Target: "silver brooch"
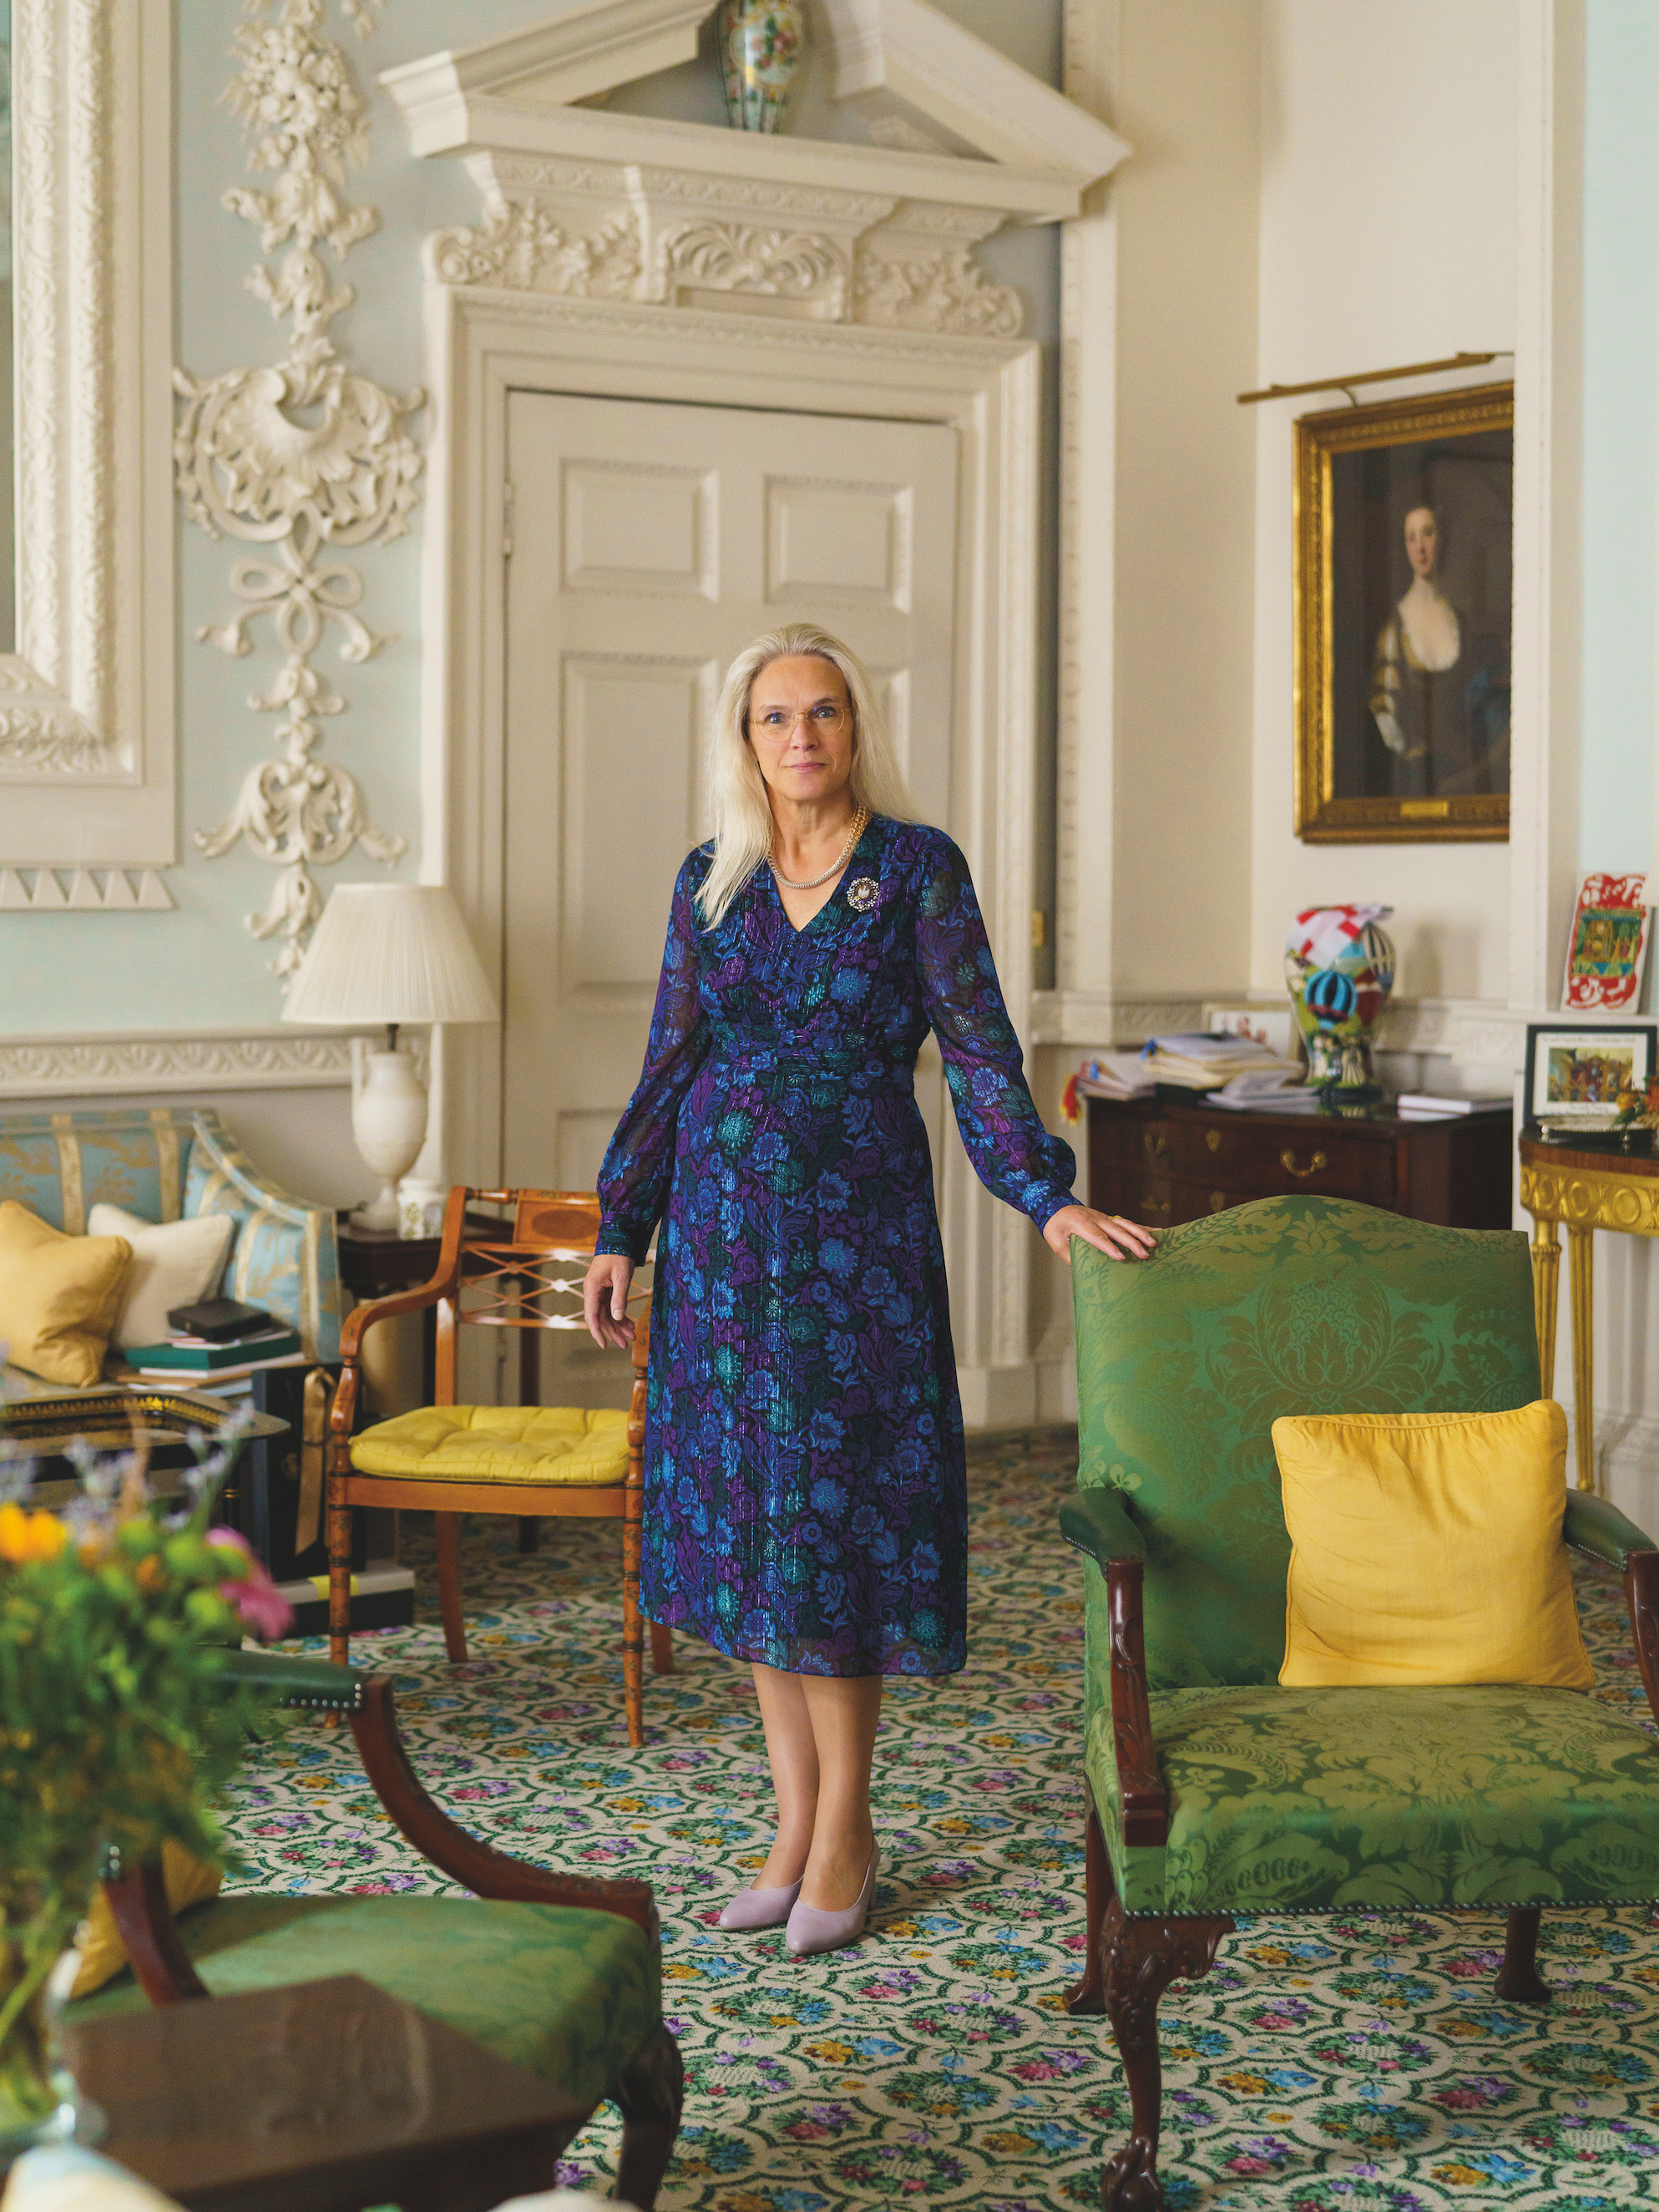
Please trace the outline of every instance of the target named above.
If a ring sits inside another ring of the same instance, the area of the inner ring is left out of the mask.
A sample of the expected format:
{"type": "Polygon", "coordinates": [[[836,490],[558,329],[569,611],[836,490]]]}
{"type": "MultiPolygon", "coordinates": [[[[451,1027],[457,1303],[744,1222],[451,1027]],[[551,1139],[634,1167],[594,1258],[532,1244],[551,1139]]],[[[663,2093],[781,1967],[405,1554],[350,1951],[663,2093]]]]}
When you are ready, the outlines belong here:
{"type": "Polygon", "coordinates": [[[848,902],[854,910],[864,911],[875,906],[879,895],[879,887],[877,880],[868,877],[860,877],[849,883],[847,891],[848,902]]]}

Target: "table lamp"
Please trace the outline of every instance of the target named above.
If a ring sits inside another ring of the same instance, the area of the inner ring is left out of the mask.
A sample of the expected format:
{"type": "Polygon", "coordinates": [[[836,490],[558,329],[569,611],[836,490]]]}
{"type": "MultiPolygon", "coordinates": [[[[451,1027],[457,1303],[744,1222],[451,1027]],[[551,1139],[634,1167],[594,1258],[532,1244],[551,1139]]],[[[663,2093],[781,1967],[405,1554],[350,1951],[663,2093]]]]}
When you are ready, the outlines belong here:
{"type": "Polygon", "coordinates": [[[397,1182],[412,1167],[425,1139],[428,1098],[410,1055],[398,1047],[398,1030],[407,1024],[498,1021],[499,1009],[454,899],[446,888],[422,885],[348,884],[332,890],[282,1010],[284,1021],[353,1027],[386,1024],[386,1049],[359,1051],[354,1039],[352,1126],[356,1148],[382,1185],[377,1199],[355,1210],[350,1219],[359,1228],[395,1231],[398,1225],[397,1182]]]}

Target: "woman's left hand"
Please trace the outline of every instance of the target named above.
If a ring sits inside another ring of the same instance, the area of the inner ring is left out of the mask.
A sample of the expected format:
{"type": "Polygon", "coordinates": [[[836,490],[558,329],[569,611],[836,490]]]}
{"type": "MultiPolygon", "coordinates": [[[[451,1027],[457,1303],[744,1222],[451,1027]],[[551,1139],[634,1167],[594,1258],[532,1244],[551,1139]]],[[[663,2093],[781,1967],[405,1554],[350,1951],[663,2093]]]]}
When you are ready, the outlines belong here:
{"type": "Polygon", "coordinates": [[[1070,1240],[1076,1236],[1115,1259],[1140,1260],[1152,1255],[1158,1240],[1155,1231],[1119,1216],[1106,1215],[1075,1202],[1060,1208],[1048,1219],[1042,1232],[1048,1245],[1070,1263],[1070,1240]]]}

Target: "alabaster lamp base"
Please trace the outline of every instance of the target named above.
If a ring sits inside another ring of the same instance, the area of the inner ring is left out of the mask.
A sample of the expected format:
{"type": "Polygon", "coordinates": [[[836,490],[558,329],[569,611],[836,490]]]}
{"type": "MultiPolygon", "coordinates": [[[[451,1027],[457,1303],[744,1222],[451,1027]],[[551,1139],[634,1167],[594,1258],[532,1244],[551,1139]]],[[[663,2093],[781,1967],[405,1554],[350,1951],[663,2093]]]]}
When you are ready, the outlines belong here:
{"type": "Polygon", "coordinates": [[[396,1185],[413,1165],[424,1143],[428,1114],[428,1097],[411,1057],[402,1050],[368,1051],[360,1040],[353,1040],[353,1133],[359,1152],[381,1184],[377,1198],[355,1209],[349,1218],[355,1228],[396,1232],[400,1224],[396,1185]]]}

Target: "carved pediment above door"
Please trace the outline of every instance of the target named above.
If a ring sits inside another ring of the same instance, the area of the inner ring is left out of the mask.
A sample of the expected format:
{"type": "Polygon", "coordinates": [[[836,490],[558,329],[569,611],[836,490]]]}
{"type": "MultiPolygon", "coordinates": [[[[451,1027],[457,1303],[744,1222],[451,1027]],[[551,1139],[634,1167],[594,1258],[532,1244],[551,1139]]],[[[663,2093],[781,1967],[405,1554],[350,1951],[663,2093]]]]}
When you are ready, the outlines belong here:
{"type": "Polygon", "coordinates": [[[592,0],[523,32],[405,64],[380,79],[405,113],[416,153],[462,157],[479,186],[486,210],[480,224],[440,233],[429,242],[429,272],[440,283],[1000,337],[1020,331],[1018,295],[981,276],[974,247],[1003,223],[1062,220],[1129,150],[1114,131],[922,0],[818,0],[814,30],[830,70],[834,95],[865,117],[877,143],[751,133],[611,112],[583,103],[692,56],[714,0],[592,0]]]}

